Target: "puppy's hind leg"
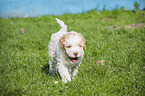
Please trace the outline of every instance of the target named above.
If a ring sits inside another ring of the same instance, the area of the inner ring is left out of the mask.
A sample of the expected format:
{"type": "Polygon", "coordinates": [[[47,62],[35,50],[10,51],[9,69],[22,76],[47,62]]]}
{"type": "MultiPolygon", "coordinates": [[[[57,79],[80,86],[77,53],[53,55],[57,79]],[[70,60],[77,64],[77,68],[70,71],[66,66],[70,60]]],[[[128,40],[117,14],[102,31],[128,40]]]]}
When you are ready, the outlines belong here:
{"type": "Polygon", "coordinates": [[[54,75],[56,72],[56,63],[57,65],[56,61],[57,62],[55,58],[55,51],[54,44],[55,44],[53,39],[54,37],[53,36],[55,35],[52,35],[51,38],[48,48],[49,48],[49,74],[54,75]]]}
{"type": "Polygon", "coordinates": [[[56,71],[57,73],[56,65],[56,61],[55,63],[51,57],[49,59],[49,74],[51,75],[55,75],[56,71]]]}

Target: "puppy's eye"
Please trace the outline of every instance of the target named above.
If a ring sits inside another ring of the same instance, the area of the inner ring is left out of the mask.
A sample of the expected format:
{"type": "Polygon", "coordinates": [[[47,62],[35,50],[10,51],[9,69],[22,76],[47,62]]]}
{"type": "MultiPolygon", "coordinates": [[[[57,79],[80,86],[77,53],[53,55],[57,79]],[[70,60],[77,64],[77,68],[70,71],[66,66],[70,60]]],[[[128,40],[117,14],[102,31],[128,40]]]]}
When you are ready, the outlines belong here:
{"type": "Polygon", "coordinates": [[[79,47],[84,47],[81,45],[79,45],[79,47]]]}
{"type": "Polygon", "coordinates": [[[71,48],[73,46],[69,45],[67,46],[65,47],[67,48],[71,48]]]}

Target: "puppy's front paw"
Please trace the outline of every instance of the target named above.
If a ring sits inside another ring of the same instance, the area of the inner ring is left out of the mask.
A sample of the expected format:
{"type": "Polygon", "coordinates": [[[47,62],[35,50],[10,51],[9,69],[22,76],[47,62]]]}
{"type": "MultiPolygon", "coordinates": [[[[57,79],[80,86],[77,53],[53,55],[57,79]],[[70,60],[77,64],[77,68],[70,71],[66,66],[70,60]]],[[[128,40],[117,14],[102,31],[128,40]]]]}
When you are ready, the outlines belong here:
{"type": "Polygon", "coordinates": [[[61,80],[65,83],[68,83],[66,82],[71,81],[71,79],[69,78],[64,78],[61,80]]]}
{"type": "Polygon", "coordinates": [[[72,79],[76,79],[76,77],[72,77],[72,79]]]}

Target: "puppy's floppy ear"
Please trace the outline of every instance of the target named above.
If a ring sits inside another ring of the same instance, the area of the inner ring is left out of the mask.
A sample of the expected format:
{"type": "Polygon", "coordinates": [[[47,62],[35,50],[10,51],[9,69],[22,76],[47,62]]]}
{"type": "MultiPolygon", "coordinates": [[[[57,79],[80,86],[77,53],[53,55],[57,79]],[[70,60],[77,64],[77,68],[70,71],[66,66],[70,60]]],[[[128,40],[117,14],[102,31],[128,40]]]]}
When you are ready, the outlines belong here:
{"type": "Polygon", "coordinates": [[[82,49],[86,50],[86,40],[85,39],[81,33],[77,33],[82,37],[83,45],[84,43],[84,48],[82,49]]]}
{"type": "Polygon", "coordinates": [[[82,37],[83,42],[84,46],[84,50],[86,50],[86,41],[84,37],[82,37]]]}
{"type": "Polygon", "coordinates": [[[59,46],[61,49],[62,51],[63,49],[63,42],[65,41],[66,37],[66,35],[64,35],[60,37],[59,42],[59,46]]]}

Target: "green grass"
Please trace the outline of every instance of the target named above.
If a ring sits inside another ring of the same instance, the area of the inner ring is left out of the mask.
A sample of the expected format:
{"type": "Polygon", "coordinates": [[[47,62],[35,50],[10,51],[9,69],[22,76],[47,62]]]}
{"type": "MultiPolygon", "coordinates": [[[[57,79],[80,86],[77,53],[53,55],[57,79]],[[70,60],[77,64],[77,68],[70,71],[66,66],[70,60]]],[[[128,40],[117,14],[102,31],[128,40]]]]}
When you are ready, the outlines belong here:
{"type": "Polygon", "coordinates": [[[145,23],[145,11],[140,11],[136,12],[116,10],[112,11],[105,11],[99,12],[93,10],[87,13],[77,14],[67,14],[60,16],[44,16],[29,18],[16,18],[0,19],[0,95],[5,96],[9,95],[10,96],[22,95],[29,96],[35,96],[40,95],[45,96],[56,95],[60,95],[79,96],[77,95],[87,96],[102,95],[100,96],[109,95],[138,95],[143,96],[145,93],[145,27],[128,29],[124,27],[118,29],[114,28],[106,28],[106,27],[115,25],[119,26],[137,23],[145,23]],[[86,40],[87,49],[80,68],[77,79],[73,80],[64,85],[59,77],[50,76],[48,73],[48,66],[47,64],[49,59],[48,52],[48,46],[51,34],[57,32],[60,28],[55,19],[56,17],[64,21],[68,26],[68,31],[74,30],[78,32],[82,33],[86,40]],[[102,65],[97,61],[104,60],[104,64],[102,65]],[[25,32],[22,35],[21,28],[24,28],[25,32]],[[102,19],[108,17],[111,19],[105,20],[102,19]],[[60,82],[57,84],[53,83],[56,81],[60,82]]]}

